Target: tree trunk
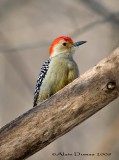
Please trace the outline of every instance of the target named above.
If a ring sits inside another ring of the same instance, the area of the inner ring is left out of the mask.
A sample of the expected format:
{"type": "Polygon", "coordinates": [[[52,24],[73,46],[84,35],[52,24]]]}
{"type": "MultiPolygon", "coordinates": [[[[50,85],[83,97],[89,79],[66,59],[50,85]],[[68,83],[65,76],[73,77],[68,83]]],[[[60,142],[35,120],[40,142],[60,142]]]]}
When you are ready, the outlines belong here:
{"type": "Polygon", "coordinates": [[[65,134],[77,125],[101,109],[109,103],[119,96],[119,48],[117,48],[110,56],[104,59],[94,67],[85,73],[79,78],[74,81],[61,90],[46,101],[38,106],[33,108],[5,126],[0,130],[0,160],[19,160],[24,159],[30,156],[36,152],[40,150],[59,137],[65,134]]]}

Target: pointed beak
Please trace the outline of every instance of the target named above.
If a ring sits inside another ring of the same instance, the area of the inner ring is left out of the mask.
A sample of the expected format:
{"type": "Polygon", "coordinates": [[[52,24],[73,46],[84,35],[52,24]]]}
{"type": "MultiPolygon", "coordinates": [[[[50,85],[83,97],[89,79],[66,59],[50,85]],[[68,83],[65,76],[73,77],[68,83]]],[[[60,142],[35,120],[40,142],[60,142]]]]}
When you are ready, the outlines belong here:
{"type": "Polygon", "coordinates": [[[71,45],[73,47],[78,47],[78,46],[83,44],[87,42],[88,41],[78,41],[80,42],[76,42],[71,45]]]}

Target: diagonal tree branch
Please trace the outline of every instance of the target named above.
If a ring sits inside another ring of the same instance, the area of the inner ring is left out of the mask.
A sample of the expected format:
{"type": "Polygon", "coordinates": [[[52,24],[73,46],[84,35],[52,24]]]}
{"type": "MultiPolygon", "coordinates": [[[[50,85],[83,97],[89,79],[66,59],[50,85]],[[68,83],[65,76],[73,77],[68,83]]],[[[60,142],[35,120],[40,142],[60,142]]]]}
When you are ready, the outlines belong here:
{"type": "Polygon", "coordinates": [[[30,110],[16,119],[5,126],[0,130],[0,160],[19,160],[24,159],[30,156],[36,152],[40,150],[59,137],[65,134],[80,123],[101,109],[109,103],[119,96],[119,48],[117,48],[110,56],[104,59],[100,62],[94,67],[85,73],[79,78],[74,81],[68,85],[63,89],[43,103],[36,107],[30,110]]]}

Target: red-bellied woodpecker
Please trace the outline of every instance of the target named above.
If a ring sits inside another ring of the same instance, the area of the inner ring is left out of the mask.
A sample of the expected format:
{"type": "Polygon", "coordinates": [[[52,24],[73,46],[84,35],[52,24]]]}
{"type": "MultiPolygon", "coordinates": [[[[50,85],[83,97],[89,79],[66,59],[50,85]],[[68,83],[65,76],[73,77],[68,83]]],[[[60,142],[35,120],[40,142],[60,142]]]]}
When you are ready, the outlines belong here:
{"type": "Polygon", "coordinates": [[[85,41],[81,41],[74,43],[71,38],[63,36],[62,37],[56,38],[52,44],[50,48],[49,58],[43,65],[41,69],[41,71],[38,78],[34,95],[34,99],[33,106],[37,106],[39,104],[43,101],[47,99],[51,96],[71,82],[79,76],[79,72],[78,67],[76,63],[73,59],[73,54],[75,53],[76,49],[78,46],[83,44],[87,42],[85,41]]]}

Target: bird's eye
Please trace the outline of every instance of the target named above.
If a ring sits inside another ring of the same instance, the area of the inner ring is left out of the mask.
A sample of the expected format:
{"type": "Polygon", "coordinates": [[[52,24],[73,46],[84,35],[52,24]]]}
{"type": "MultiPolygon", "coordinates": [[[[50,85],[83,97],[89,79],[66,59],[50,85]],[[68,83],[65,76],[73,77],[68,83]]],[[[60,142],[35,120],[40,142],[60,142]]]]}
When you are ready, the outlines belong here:
{"type": "Polygon", "coordinates": [[[64,42],[63,45],[64,46],[66,46],[68,44],[64,42]]]}

